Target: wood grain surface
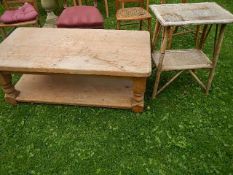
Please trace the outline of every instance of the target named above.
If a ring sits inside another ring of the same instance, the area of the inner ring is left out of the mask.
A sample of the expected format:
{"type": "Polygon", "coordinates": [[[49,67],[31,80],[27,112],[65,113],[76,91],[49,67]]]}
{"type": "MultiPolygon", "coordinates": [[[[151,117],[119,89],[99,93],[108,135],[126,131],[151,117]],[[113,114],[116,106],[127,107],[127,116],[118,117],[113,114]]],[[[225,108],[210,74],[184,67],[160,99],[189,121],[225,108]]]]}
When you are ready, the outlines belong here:
{"type": "Polygon", "coordinates": [[[66,29],[44,28],[18,28],[5,40],[0,45],[0,71],[31,73],[51,73],[74,74],[122,76],[137,77],[148,77],[151,73],[151,63],[150,40],[149,32],[143,31],[127,31],[84,29],[66,29]]]}

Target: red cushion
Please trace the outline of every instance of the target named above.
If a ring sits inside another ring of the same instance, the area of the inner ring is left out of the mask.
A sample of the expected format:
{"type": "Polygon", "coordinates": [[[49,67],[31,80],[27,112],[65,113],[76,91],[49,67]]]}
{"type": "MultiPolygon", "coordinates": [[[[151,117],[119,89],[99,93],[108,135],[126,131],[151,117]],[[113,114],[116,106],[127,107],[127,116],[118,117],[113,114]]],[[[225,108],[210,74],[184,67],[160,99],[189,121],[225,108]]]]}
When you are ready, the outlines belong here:
{"type": "Polygon", "coordinates": [[[11,23],[24,22],[36,19],[36,18],[38,15],[37,11],[34,8],[31,4],[27,3],[26,2],[23,6],[16,10],[6,10],[0,18],[0,21],[4,23],[11,23]]]}
{"type": "Polygon", "coordinates": [[[69,7],[64,10],[58,18],[57,23],[57,27],[62,28],[103,28],[104,21],[103,17],[97,8],[92,6],[76,6],[72,7],[69,7]]]}

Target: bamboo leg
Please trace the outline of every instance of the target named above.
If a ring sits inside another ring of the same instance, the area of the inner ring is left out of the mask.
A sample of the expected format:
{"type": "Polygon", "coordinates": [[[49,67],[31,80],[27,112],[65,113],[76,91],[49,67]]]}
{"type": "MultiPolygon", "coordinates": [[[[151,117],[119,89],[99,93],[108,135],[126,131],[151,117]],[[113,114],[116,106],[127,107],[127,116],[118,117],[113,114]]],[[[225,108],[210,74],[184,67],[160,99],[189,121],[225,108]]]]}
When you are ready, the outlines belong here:
{"type": "Polygon", "coordinates": [[[199,34],[200,30],[200,26],[199,24],[196,28],[195,37],[195,44],[196,48],[198,48],[199,42],[199,34]]]}
{"type": "Polygon", "coordinates": [[[169,33],[168,40],[168,49],[171,49],[172,45],[172,42],[174,29],[171,29],[171,32],[169,33]]]}
{"type": "Polygon", "coordinates": [[[203,44],[205,36],[207,31],[208,25],[204,25],[202,32],[202,33],[199,43],[199,49],[202,49],[203,48],[203,44]]]}
{"type": "Polygon", "coordinates": [[[155,29],[153,34],[152,43],[152,48],[151,46],[152,50],[155,49],[155,45],[157,41],[161,28],[161,26],[158,20],[157,19],[155,29]]]}
{"type": "Polygon", "coordinates": [[[189,70],[189,72],[198,83],[205,91],[206,89],[206,87],[198,77],[195,73],[195,70],[189,70]]]}
{"type": "Polygon", "coordinates": [[[216,43],[216,46],[214,50],[213,59],[212,61],[213,67],[210,71],[210,72],[206,88],[206,95],[208,95],[210,87],[211,87],[211,84],[213,80],[216,67],[217,63],[220,53],[221,49],[224,36],[224,32],[225,30],[226,24],[222,24],[220,28],[219,35],[217,32],[216,34],[218,35],[216,43]]]}
{"type": "Polygon", "coordinates": [[[165,53],[167,46],[168,37],[171,29],[171,27],[165,27],[165,31],[164,38],[162,42],[160,53],[159,63],[157,69],[156,78],[154,86],[153,95],[152,93],[152,98],[155,98],[157,94],[160,78],[160,77],[162,70],[162,66],[165,54],[165,53]]]}
{"type": "Polygon", "coordinates": [[[144,108],[144,95],[146,87],[146,78],[134,78],[133,81],[133,91],[132,106],[132,110],[135,112],[142,112],[144,108]]]}
{"type": "Polygon", "coordinates": [[[11,104],[14,105],[18,104],[17,103],[16,98],[19,94],[19,91],[16,90],[12,84],[12,79],[11,81],[12,77],[11,74],[0,72],[0,85],[1,85],[3,90],[5,94],[5,101],[6,101],[11,104]]]}
{"type": "MultiPolygon", "coordinates": [[[[219,29],[219,25],[216,25],[216,28],[214,42],[214,48],[213,49],[215,50],[217,42],[219,29]]],[[[213,56],[214,58],[214,54],[213,52],[213,56]]]]}
{"type": "Polygon", "coordinates": [[[179,28],[179,26],[175,26],[173,33],[177,33],[179,28]]]}
{"type": "Polygon", "coordinates": [[[105,4],[106,15],[108,19],[109,16],[109,11],[108,4],[108,0],[104,0],[105,4]]]}
{"type": "Polygon", "coordinates": [[[212,26],[211,24],[208,29],[208,25],[205,25],[203,31],[200,43],[200,47],[198,47],[202,50],[203,49],[207,38],[211,30],[212,26]]]}
{"type": "Polygon", "coordinates": [[[161,92],[175,80],[176,80],[183,71],[181,71],[179,72],[166,83],[162,88],[158,90],[157,94],[159,94],[161,92]]]}

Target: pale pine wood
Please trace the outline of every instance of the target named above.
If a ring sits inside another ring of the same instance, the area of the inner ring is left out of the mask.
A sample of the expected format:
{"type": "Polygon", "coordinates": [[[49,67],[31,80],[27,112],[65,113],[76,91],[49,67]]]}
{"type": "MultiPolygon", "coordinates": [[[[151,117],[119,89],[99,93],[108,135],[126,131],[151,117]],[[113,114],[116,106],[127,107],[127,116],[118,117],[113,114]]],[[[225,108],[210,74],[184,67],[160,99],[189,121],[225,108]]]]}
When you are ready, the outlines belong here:
{"type": "Polygon", "coordinates": [[[229,12],[216,3],[214,2],[205,2],[201,3],[190,3],[170,4],[154,5],[150,5],[150,8],[156,16],[157,18],[163,26],[180,26],[190,24],[196,25],[209,24],[217,24],[232,23],[233,21],[233,15],[229,12]]]}
{"type": "MultiPolygon", "coordinates": [[[[33,20],[22,22],[8,24],[2,23],[0,21],[0,28],[2,32],[2,36],[4,40],[7,36],[7,34],[4,29],[4,28],[9,27],[14,27],[31,26],[40,27],[40,24],[38,16],[35,20],[33,20]]],[[[25,2],[29,3],[34,6],[34,7],[38,12],[38,8],[37,5],[36,0],[3,0],[3,5],[5,10],[14,10],[18,8],[24,4],[25,2]]]]}
{"type": "Polygon", "coordinates": [[[134,78],[133,81],[133,91],[132,106],[132,110],[135,112],[143,112],[144,106],[144,95],[146,88],[146,78],[134,78]]]}
{"type": "MultiPolygon", "coordinates": [[[[180,70],[193,69],[208,68],[212,68],[212,63],[209,59],[201,50],[195,49],[188,49],[186,50],[167,50],[164,59],[162,69],[162,71],[180,70]]],[[[155,51],[152,55],[153,60],[157,67],[159,65],[159,61],[160,53],[161,52],[155,51]]]]}
{"type": "Polygon", "coordinates": [[[125,79],[110,77],[81,76],[79,75],[33,75],[29,74],[27,75],[23,75],[15,87],[19,91],[21,92],[19,96],[15,99],[20,102],[46,103],[57,104],[82,105],[80,106],[96,106],[116,108],[131,108],[132,106],[131,101],[133,93],[132,90],[132,81],[129,79],[125,79]]]}
{"type": "Polygon", "coordinates": [[[84,74],[105,75],[118,76],[141,77],[148,77],[151,73],[150,37],[148,32],[140,31],[119,31],[115,30],[75,29],[37,28],[17,28],[0,46],[0,70],[5,71],[29,73],[47,73],[84,74]]]}
{"type": "MultiPolygon", "coordinates": [[[[120,108],[131,108],[135,112],[142,112],[144,107],[144,95],[146,87],[146,78],[150,76],[151,68],[150,37],[148,32],[130,31],[123,31],[76,29],[51,29],[19,28],[0,45],[0,71],[7,72],[11,72],[33,74],[48,74],[46,75],[24,75],[17,84],[16,87],[20,94],[12,98],[15,102],[19,101],[41,103],[52,103],[73,104],[120,108]],[[78,75],[82,73],[85,77],[78,75]]],[[[6,84],[4,79],[9,78],[5,76],[1,82],[1,84],[7,96],[12,93],[6,90],[14,88],[8,79],[6,84]]]]}

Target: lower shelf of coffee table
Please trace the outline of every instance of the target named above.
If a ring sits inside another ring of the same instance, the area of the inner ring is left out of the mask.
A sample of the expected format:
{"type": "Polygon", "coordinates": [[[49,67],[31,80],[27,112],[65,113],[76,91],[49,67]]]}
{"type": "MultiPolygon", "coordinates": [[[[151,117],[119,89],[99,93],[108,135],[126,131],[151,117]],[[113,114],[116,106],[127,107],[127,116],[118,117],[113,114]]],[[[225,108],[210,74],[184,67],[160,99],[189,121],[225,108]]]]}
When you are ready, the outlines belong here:
{"type": "Polygon", "coordinates": [[[16,85],[16,89],[20,91],[20,95],[15,99],[20,102],[45,103],[60,104],[77,105],[92,106],[96,106],[118,108],[132,108],[132,101],[131,103],[132,96],[132,81],[126,79],[110,77],[81,76],[73,75],[38,75],[25,74],[21,78],[16,85]]]}

